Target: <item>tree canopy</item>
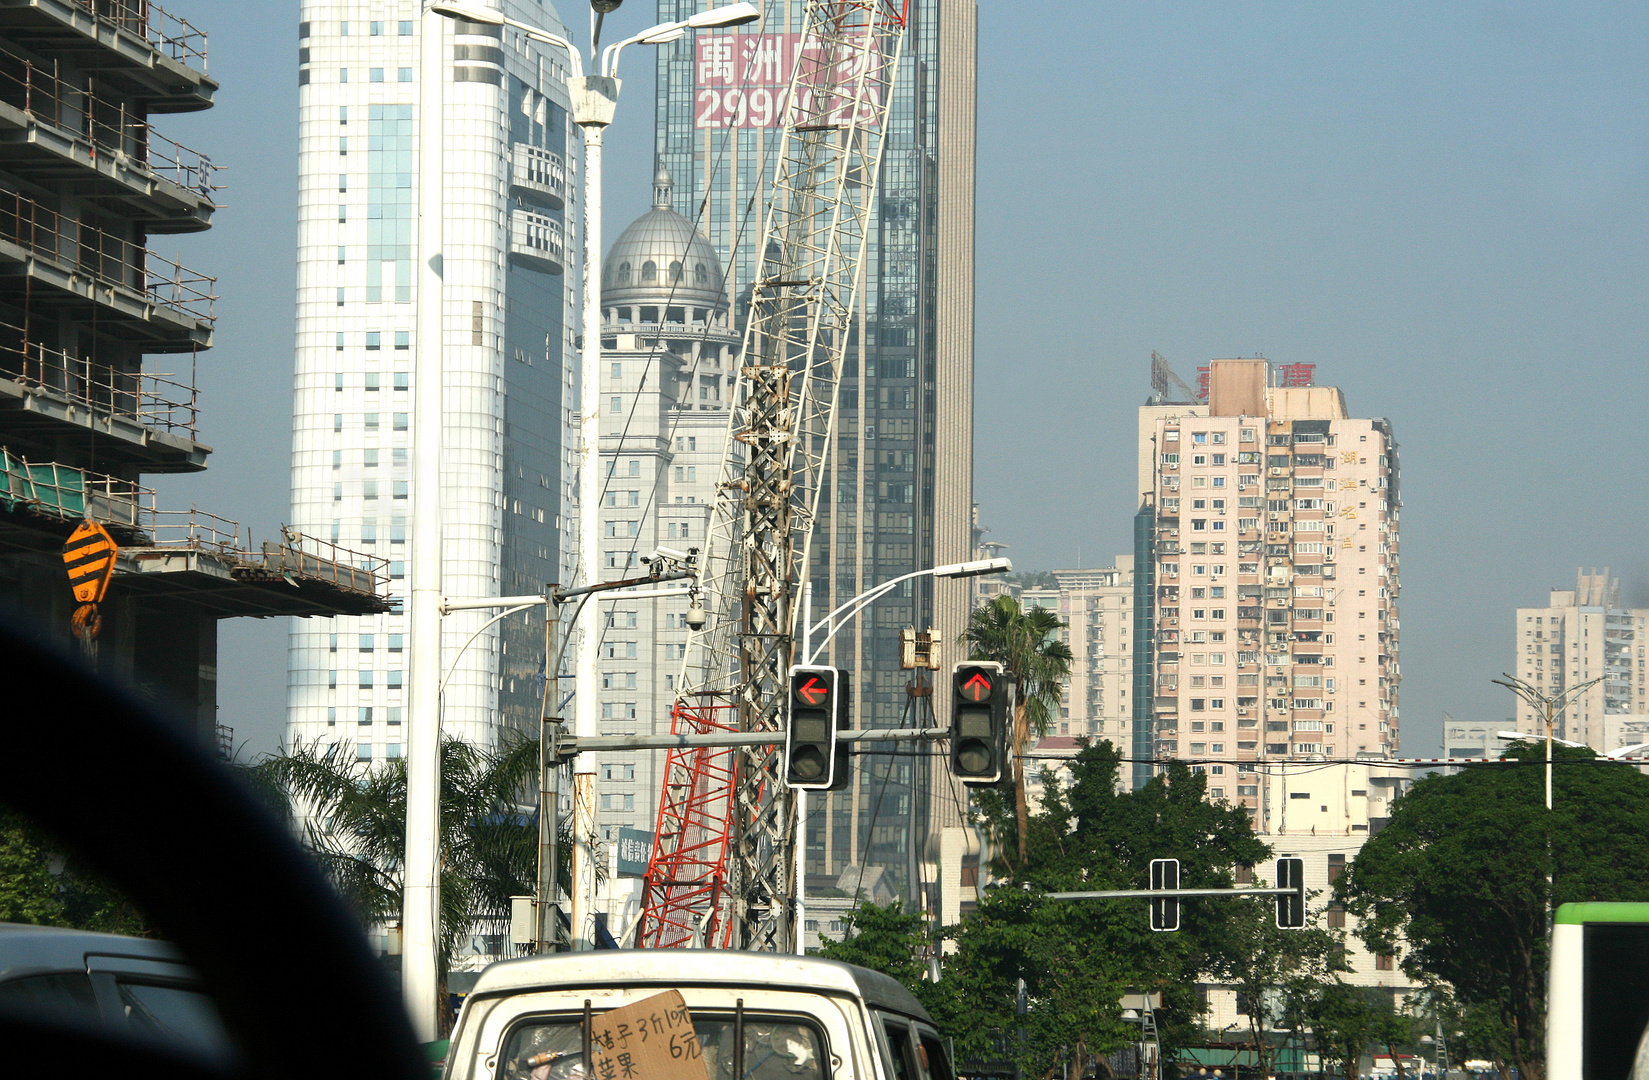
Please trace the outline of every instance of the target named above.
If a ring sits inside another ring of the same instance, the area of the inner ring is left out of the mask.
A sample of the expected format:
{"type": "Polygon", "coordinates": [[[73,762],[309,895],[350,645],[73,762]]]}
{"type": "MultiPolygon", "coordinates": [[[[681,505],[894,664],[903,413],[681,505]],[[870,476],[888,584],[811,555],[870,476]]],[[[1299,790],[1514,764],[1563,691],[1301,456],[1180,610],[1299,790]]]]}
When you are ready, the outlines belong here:
{"type": "Polygon", "coordinates": [[[1515,742],[1506,753],[1513,763],[1476,765],[1452,776],[1427,776],[1395,804],[1390,823],[1368,841],[1336,884],[1336,894],[1360,920],[1358,934],[1375,952],[1404,952],[1403,968],[1416,980],[1444,982],[1468,1011],[1492,1010],[1504,1032],[1503,1044],[1521,1077],[1542,1078],[1549,909],[1569,901],[1649,901],[1649,849],[1641,841],[1649,829],[1649,779],[1629,765],[1601,762],[1588,748],[1555,748],[1553,810],[1544,809],[1544,746],[1515,742]]]}

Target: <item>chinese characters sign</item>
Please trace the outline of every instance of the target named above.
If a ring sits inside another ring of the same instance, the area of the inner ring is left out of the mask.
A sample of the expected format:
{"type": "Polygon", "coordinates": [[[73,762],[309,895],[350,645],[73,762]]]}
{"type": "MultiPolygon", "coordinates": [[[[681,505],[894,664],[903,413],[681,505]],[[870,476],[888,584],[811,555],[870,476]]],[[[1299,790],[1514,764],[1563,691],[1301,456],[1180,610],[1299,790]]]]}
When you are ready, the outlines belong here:
{"type": "Polygon", "coordinates": [[[708,1080],[702,1051],[688,1009],[679,991],[671,990],[591,1018],[591,1034],[595,1080],[708,1080]]]}
{"type": "Polygon", "coordinates": [[[620,876],[641,876],[645,875],[652,853],[653,845],[653,836],[652,832],[626,827],[620,827],[617,843],[617,871],[620,876]]]}
{"type": "MultiPolygon", "coordinates": [[[[695,126],[701,128],[775,128],[783,126],[790,82],[800,58],[807,85],[801,105],[803,116],[821,123],[845,123],[861,73],[874,54],[855,48],[833,63],[819,53],[825,46],[816,39],[809,39],[804,47],[802,34],[773,33],[769,34],[699,34],[694,45],[695,126]],[[815,100],[821,93],[827,98],[817,105],[823,110],[815,114],[815,100]]],[[[866,99],[861,105],[861,121],[872,115],[881,89],[875,79],[867,80],[866,99]]]]}

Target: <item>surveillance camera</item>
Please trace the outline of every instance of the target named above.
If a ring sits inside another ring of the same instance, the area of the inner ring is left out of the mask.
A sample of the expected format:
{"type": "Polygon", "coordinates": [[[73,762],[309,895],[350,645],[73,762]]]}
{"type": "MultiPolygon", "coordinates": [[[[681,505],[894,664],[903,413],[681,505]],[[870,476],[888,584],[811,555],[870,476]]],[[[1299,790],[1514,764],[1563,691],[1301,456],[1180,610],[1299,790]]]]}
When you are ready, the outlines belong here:
{"type": "Polygon", "coordinates": [[[703,628],[707,621],[707,612],[698,598],[694,597],[690,606],[685,615],[685,623],[690,630],[697,631],[703,628]]]}
{"type": "Polygon", "coordinates": [[[663,546],[658,546],[655,551],[655,557],[663,557],[669,559],[680,561],[687,561],[692,557],[686,552],[663,546]]]}
{"type": "Polygon", "coordinates": [[[600,14],[605,14],[610,13],[618,8],[621,4],[623,0],[591,0],[591,6],[594,11],[600,14]]]}

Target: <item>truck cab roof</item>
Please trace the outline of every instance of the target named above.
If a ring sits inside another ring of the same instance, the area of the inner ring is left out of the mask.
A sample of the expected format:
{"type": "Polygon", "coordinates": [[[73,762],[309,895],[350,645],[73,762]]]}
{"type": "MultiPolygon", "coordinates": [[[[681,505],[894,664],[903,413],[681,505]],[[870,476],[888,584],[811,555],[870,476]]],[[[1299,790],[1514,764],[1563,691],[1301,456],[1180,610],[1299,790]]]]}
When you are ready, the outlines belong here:
{"type": "Polygon", "coordinates": [[[884,974],[841,962],[788,954],[696,949],[603,950],[522,958],[493,964],[481,974],[471,994],[478,997],[569,987],[623,986],[628,987],[665,987],[735,985],[807,990],[862,998],[869,1005],[932,1022],[926,1010],[900,982],[884,974]]]}

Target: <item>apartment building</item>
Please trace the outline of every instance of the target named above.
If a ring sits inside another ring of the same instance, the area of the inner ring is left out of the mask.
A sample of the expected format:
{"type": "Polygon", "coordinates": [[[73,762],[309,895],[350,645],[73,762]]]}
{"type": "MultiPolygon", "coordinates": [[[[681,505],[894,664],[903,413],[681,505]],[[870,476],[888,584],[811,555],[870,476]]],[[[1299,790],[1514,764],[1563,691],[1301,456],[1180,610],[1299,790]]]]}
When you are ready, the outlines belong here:
{"type": "Polygon", "coordinates": [[[1208,401],[1200,406],[1147,405],[1141,414],[1141,480],[1148,480],[1139,547],[1149,551],[1155,588],[1146,628],[1152,644],[1150,717],[1157,757],[1207,763],[1211,783],[1252,813],[1260,811],[1257,765],[1272,760],[1390,754],[1398,746],[1398,450],[1387,420],[1351,417],[1342,393],[1333,387],[1275,385],[1265,359],[1213,360],[1208,401]]]}
{"type": "MultiPolygon", "coordinates": [[[[573,417],[579,267],[572,233],[579,141],[568,121],[566,53],[506,27],[423,15],[413,1],[303,0],[298,9],[299,190],[291,516],[300,529],[386,560],[394,590],[404,595],[411,515],[419,500],[439,500],[443,525],[443,589],[452,598],[539,594],[547,583],[573,581],[573,417]],[[415,271],[416,184],[427,149],[417,144],[421,34],[434,25],[445,82],[442,249],[444,342],[417,341],[419,297],[415,271]],[[438,344],[444,349],[441,491],[413,491],[410,472],[417,354],[438,344]]],[[[406,615],[394,611],[320,627],[294,622],[288,648],[289,739],[352,745],[359,761],[398,757],[404,744],[406,615]]],[[[442,696],[443,732],[485,746],[505,727],[536,732],[543,699],[543,615],[522,614],[487,627],[491,611],[459,611],[442,619],[443,649],[451,664],[442,696]]],[[[502,0],[504,15],[560,33],[553,11],[533,2],[502,0]]]]}
{"type": "MultiPolygon", "coordinates": [[[[1628,719],[1649,720],[1649,626],[1649,608],[1622,608],[1618,581],[1606,567],[1601,572],[1578,570],[1574,589],[1551,589],[1547,607],[1517,608],[1514,626],[1517,676],[1554,698],[1588,681],[1599,680],[1555,715],[1554,736],[1601,750],[1618,749],[1619,732],[1633,729],[1628,719]]],[[[1533,706],[1519,699],[1516,704],[1516,730],[1544,737],[1546,720],[1533,706]]]]}
{"type": "Polygon", "coordinates": [[[1058,633],[1073,655],[1070,676],[1062,685],[1062,706],[1048,733],[1052,736],[1086,737],[1093,741],[1107,740],[1126,752],[1131,740],[1131,704],[1133,576],[1132,556],[1118,556],[1114,567],[1079,570],[1054,570],[1055,586],[1022,589],[1021,600],[1025,608],[1038,607],[1054,611],[1065,625],[1058,633]]]}

